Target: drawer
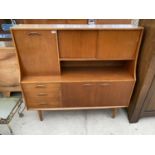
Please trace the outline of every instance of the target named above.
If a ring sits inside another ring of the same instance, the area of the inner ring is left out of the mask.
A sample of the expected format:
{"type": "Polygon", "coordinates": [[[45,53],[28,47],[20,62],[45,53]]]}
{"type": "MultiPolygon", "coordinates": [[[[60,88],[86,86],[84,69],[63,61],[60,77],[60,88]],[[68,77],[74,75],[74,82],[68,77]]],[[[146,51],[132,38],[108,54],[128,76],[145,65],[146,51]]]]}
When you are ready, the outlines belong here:
{"type": "Polygon", "coordinates": [[[28,83],[24,84],[26,83],[22,84],[22,86],[24,90],[24,91],[35,90],[50,90],[58,88],[60,88],[60,84],[56,83],[33,83],[29,84],[31,83],[26,84],[28,83]]]}
{"type": "Polygon", "coordinates": [[[26,102],[28,107],[31,108],[41,108],[42,107],[47,108],[52,107],[50,108],[54,107],[52,108],[57,107],[61,107],[60,97],[56,96],[58,97],[53,98],[47,97],[46,98],[44,97],[38,98],[40,97],[36,98],[38,97],[34,98],[36,97],[31,98],[33,97],[26,97],[26,102]]]}
{"type": "Polygon", "coordinates": [[[55,96],[59,91],[60,93],[60,84],[53,84],[43,83],[45,84],[41,83],[36,83],[34,84],[22,84],[22,87],[24,94],[28,95],[30,97],[42,97],[40,96],[50,97],[55,96]]]}
{"type": "Polygon", "coordinates": [[[61,105],[61,95],[60,84],[46,83],[34,83],[32,84],[22,84],[22,87],[23,91],[27,106],[30,108],[38,108],[45,107],[43,108],[56,107],[60,107],[61,105]]]}

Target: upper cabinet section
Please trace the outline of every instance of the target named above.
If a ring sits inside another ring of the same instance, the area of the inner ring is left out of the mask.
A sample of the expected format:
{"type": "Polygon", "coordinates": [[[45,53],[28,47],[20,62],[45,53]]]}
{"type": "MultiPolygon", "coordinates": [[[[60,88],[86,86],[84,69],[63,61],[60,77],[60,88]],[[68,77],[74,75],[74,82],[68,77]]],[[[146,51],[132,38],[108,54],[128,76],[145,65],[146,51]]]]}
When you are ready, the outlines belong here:
{"type": "Polygon", "coordinates": [[[143,28],[131,25],[124,24],[124,25],[119,24],[113,25],[103,25],[71,24],[45,24],[40,25],[36,24],[25,24],[21,25],[17,25],[12,28],[12,32],[16,47],[22,74],[27,76],[48,75],[60,75],[60,60],[64,61],[85,60],[136,60],[143,31],[143,28]]]}
{"type": "Polygon", "coordinates": [[[135,59],[139,44],[141,36],[141,30],[122,30],[116,29],[118,30],[84,30],[86,31],[80,30],[59,30],[58,35],[58,42],[60,57],[60,59],[65,60],[83,59],[108,60],[131,60],[135,59]]]}
{"type": "Polygon", "coordinates": [[[141,31],[137,30],[110,30],[106,31],[104,30],[100,30],[102,31],[98,31],[97,49],[97,53],[96,57],[97,59],[108,60],[106,59],[114,60],[119,59],[117,60],[122,60],[126,59],[127,60],[134,59],[136,55],[137,47],[138,49],[138,44],[140,40],[140,37],[141,31]]]}
{"type": "Polygon", "coordinates": [[[60,73],[60,69],[59,65],[58,56],[57,37],[57,33],[54,29],[54,31],[46,30],[37,30],[34,29],[30,30],[13,30],[12,33],[13,31],[14,40],[16,45],[17,51],[19,58],[19,62],[21,62],[20,67],[21,65],[22,70],[22,74],[27,75],[50,75],[54,74],[55,75],[60,73]]]}
{"type": "Polygon", "coordinates": [[[96,47],[97,41],[96,43],[97,37],[97,31],[93,31],[85,30],[87,31],[79,30],[63,30],[58,32],[58,41],[60,57],[62,59],[81,59],[79,58],[86,59],[95,59],[96,55],[96,47]]]}

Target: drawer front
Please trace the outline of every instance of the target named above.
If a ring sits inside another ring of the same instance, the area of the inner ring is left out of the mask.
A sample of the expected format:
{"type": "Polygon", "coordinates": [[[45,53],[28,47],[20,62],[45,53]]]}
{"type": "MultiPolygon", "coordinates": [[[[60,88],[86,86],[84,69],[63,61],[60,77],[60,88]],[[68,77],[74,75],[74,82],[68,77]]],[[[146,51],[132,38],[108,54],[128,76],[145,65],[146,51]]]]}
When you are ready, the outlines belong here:
{"type": "Polygon", "coordinates": [[[44,97],[38,98],[40,97],[36,98],[38,97],[34,98],[36,97],[31,98],[33,97],[28,97],[27,95],[26,100],[26,101],[28,108],[52,108],[61,107],[60,97],[52,98],[48,97],[44,97]]]}
{"type": "Polygon", "coordinates": [[[29,96],[30,97],[38,97],[36,96],[40,97],[42,96],[47,97],[51,97],[56,95],[58,91],[59,93],[60,89],[60,84],[50,84],[44,83],[40,83],[38,84],[22,84],[22,88],[25,94],[29,96]]]}
{"type": "Polygon", "coordinates": [[[40,108],[59,107],[61,106],[61,97],[60,84],[55,84],[39,83],[40,84],[37,83],[33,84],[22,84],[22,87],[26,102],[28,107],[31,108],[40,108]]]}
{"type": "Polygon", "coordinates": [[[129,104],[131,96],[133,91],[135,81],[126,81],[124,82],[111,82],[97,83],[96,92],[96,99],[95,106],[123,106],[127,107],[129,104]]]}

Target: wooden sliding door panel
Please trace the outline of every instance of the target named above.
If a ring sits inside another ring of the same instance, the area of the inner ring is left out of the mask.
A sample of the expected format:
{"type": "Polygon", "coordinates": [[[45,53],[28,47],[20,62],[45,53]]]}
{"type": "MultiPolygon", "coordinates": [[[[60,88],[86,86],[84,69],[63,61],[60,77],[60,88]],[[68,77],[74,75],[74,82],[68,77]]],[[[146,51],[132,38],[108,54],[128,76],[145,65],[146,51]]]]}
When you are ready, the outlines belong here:
{"type": "Polygon", "coordinates": [[[140,36],[140,32],[142,31],[136,30],[110,30],[104,31],[106,30],[102,30],[98,32],[98,36],[97,51],[97,57],[98,59],[109,60],[113,60],[134,59],[136,55],[137,45],[138,47],[138,43],[140,36]]]}
{"type": "Polygon", "coordinates": [[[91,106],[95,101],[95,97],[96,87],[94,83],[66,83],[62,84],[62,105],[65,107],[84,107],[91,106]]]}
{"type": "Polygon", "coordinates": [[[58,58],[57,39],[57,35],[56,31],[42,30],[15,30],[17,31],[13,31],[15,42],[18,52],[19,57],[21,64],[22,69],[25,75],[46,75],[59,74],[60,72],[60,70],[58,58]]]}
{"type": "Polygon", "coordinates": [[[58,44],[59,46],[60,58],[95,58],[96,50],[96,49],[97,31],[93,31],[85,30],[86,31],[80,30],[63,30],[65,31],[62,30],[58,31],[58,44]]]}
{"type": "Polygon", "coordinates": [[[133,91],[134,83],[133,81],[128,81],[130,82],[113,82],[101,83],[97,83],[96,98],[95,105],[98,106],[128,106],[129,104],[130,99],[132,91],[133,91]]]}

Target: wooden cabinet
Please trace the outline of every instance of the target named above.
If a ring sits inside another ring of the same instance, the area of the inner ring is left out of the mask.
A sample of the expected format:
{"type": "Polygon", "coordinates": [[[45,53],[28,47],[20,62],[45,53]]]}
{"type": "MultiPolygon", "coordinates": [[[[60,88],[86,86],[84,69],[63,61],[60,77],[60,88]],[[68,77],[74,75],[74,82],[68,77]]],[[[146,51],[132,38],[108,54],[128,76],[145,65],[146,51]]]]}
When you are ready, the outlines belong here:
{"type": "Polygon", "coordinates": [[[128,109],[128,114],[129,120],[132,124],[133,123],[137,122],[140,118],[145,117],[151,116],[155,116],[155,39],[154,41],[155,35],[155,20],[151,19],[143,19],[139,21],[139,24],[145,28],[145,34],[143,38],[143,42],[141,48],[141,50],[138,61],[137,74],[137,83],[136,83],[133,96],[132,96],[130,105],[128,109]]]}
{"type": "Polygon", "coordinates": [[[95,25],[91,26],[87,25],[22,25],[13,27],[12,31],[17,51],[21,74],[21,80],[22,90],[28,109],[40,110],[81,109],[112,108],[128,107],[136,79],[136,62],[143,32],[143,28],[130,25],[105,25],[95,25]]]}
{"type": "MultiPolygon", "coordinates": [[[[142,82],[141,79],[137,84],[135,88],[135,92],[133,96],[128,110],[129,120],[132,123],[136,123],[139,119],[144,117],[155,116],[155,81],[155,55],[153,55],[149,63],[148,68],[146,73],[140,73],[143,74],[147,74],[142,78],[144,78],[142,82]]],[[[153,47],[152,50],[154,49],[153,47]]],[[[143,77],[138,77],[141,78],[143,77]]],[[[149,52],[148,50],[147,52],[149,52]]]]}
{"type": "Polygon", "coordinates": [[[154,93],[155,85],[155,76],[152,82],[151,87],[149,91],[149,95],[148,93],[146,100],[145,101],[147,104],[146,103],[144,108],[146,110],[143,112],[150,112],[155,111],[155,91],[154,93]]]}

